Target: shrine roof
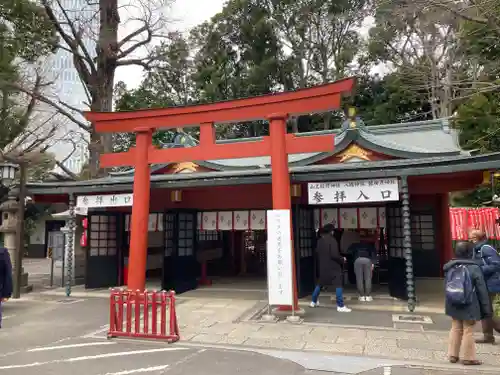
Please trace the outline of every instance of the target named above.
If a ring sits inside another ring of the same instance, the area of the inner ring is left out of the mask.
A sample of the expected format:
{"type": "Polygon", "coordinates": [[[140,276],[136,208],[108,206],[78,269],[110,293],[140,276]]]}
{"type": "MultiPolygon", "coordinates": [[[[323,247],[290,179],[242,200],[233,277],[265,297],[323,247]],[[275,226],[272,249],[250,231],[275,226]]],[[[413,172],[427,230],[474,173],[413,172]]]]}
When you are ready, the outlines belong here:
{"type": "MultiPolygon", "coordinates": [[[[397,158],[407,159],[438,156],[469,155],[469,152],[462,150],[459,144],[457,131],[449,126],[448,119],[438,119],[438,120],[365,126],[360,119],[355,128],[345,126],[341,129],[301,133],[295,134],[300,137],[330,134],[335,135],[335,151],[331,153],[313,153],[288,155],[289,167],[310,165],[343,151],[352,144],[355,143],[366,149],[382,154],[397,158]]],[[[262,169],[270,166],[270,157],[253,157],[248,158],[202,161],[195,161],[198,165],[217,171],[253,169],[262,169]]],[[[197,140],[184,133],[181,137],[185,137],[182,144],[167,144],[163,147],[191,147],[196,146],[197,140]]],[[[255,141],[260,138],[246,138],[248,139],[226,140],[217,141],[219,143],[232,143],[236,142],[255,141]]],[[[134,175],[133,168],[125,171],[110,173],[114,176],[134,175]]],[[[170,164],[161,164],[151,166],[153,174],[164,168],[170,164]]]]}
{"type": "MultiPolygon", "coordinates": [[[[291,180],[297,182],[330,181],[352,179],[374,178],[432,175],[473,171],[496,170],[500,162],[500,153],[471,156],[467,155],[441,156],[426,157],[411,159],[398,159],[378,161],[367,161],[352,163],[322,164],[318,165],[296,166],[290,168],[291,180]]],[[[271,183],[271,168],[253,169],[249,168],[242,170],[237,170],[176,174],[161,174],[151,176],[151,188],[184,188],[210,186],[221,186],[266,183],[271,183]]],[[[54,194],[132,191],[133,175],[124,176],[109,176],[98,179],[82,181],[54,182],[32,182],[27,185],[30,194],[54,194]]]]}

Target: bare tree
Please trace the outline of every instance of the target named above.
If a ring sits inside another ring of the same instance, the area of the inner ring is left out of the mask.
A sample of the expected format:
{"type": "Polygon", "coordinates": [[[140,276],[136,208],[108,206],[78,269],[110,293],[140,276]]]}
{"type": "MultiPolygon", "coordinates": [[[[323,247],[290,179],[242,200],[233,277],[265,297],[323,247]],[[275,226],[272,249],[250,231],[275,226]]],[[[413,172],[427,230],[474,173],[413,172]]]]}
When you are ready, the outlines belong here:
{"type": "Polygon", "coordinates": [[[462,44],[460,32],[460,21],[453,14],[439,12],[440,7],[422,6],[413,2],[407,1],[395,3],[385,0],[381,0],[379,4],[376,26],[370,30],[370,48],[371,57],[385,64],[390,69],[399,74],[401,80],[409,90],[413,90],[426,97],[431,109],[434,118],[451,116],[461,102],[479,91],[491,90],[497,87],[495,83],[490,81],[481,79],[481,67],[467,53],[462,44]]]}
{"type": "MultiPolygon", "coordinates": [[[[164,32],[166,24],[165,8],[170,4],[171,0],[129,0],[128,4],[117,0],[85,0],[81,9],[69,9],[62,0],[41,0],[41,3],[54,26],[60,38],[59,48],[68,53],[87,94],[87,100],[85,104],[91,111],[102,112],[112,111],[113,103],[113,90],[116,68],[135,65],[148,69],[150,65],[158,59],[157,50],[151,48],[158,39],[166,38],[164,32]]],[[[112,151],[112,139],[110,135],[97,135],[94,126],[83,120],[81,106],[73,105],[63,100],[43,94],[32,93],[37,99],[53,107],[68,118],[84,131],[90,134],[89,150],[90,154],[89,168],[91,177],[97,177],[100,173],[98,161],[100,153],[112,151]]]]}

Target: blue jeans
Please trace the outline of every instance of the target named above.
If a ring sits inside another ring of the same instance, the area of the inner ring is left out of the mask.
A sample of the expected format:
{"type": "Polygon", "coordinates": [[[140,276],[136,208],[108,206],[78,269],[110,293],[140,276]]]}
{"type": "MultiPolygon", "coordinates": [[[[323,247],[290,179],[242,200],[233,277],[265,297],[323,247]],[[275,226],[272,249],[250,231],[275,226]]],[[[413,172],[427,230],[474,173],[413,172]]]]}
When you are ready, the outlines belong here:
{"type": "MultiPolygon", "coordinates": [[[[343,288],[336,288],[336,296],[337,306],[340,307],[344,307],[343,290],[343,288]]],[[[321,290],[321,285],[316,285],[316,286],[312,294],[312,301],[313,303],[317,303],[321,290]]]]}

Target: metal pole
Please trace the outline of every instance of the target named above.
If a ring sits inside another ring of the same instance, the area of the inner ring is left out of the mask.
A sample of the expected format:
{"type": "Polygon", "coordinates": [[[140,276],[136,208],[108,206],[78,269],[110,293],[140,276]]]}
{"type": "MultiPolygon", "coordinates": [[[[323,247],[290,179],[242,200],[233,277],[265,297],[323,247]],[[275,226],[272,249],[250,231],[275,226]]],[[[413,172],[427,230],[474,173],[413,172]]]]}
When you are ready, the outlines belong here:
{"type": "Polygon", "coordinates": [[[13,299],[19,299],[21,295],[21,291],[22,273],[23,267],[22,267],[24,251],[24,217],[25,209],[26,187],[26,165],[23,160],[20,164],[19,201],[17,218],[16,229],[16,245],[14,277],[14,282],[13,299]]]}
{"type": "Polygon", "coordinates": [[[66,242],[67,260],[67,270],[66,291],[66,295],[68,298],[71,294],[72,280],[73,279],[72,270],[73,257],[75,222],[75,199],[73,194],[69,194],[69,209],[70,217],[68,223],[68,229],[66,242]]]}

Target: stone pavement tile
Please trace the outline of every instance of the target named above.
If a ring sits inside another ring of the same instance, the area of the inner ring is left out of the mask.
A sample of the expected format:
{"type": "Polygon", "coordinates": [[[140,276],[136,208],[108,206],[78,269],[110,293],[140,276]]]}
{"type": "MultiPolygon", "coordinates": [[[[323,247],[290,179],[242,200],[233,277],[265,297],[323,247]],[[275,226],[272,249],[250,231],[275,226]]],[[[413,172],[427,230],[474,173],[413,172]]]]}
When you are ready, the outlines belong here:
{"type": "Polygon", "coordinates": [[[256,324],[247,324],[241,323],[235,325],[235,329],[228,334],[229,337],[246,337],[248,338],[252,334],[262,329],[262,325],[256,324]]]}
{"type": "Polygon", "coordinates": [[[213,325],[209,327],[204,328],[199,332],[209,334],[223,335],[227,335],[234,331],[237,326],[236,324],[226,323],[222,322],[218,322],[213,325]]]}
{"type": "Polygon", "coordinates": [[[424,333],[416,332],[412,332],[397,330],[367,330],[367,338],[381,339],[385,338],[394,339],[399,339],[416,340],[425,341],[428,339],[424,333]]]}
{"type": "Polygon", "coordinates": [[[393,339],[378,339],[366,338],[364,344],[365,348],[366,346],[373,347],[388,347],[397,348],[398,346],[397,340],[393,339]]]}
{"type": "Polygon", "coordinates": [[[364,349],[363,345],[355,344],[337,344],[333,343],[313,342],[307,342],[303,350],[314,351],[319,351],[333,353],[355,354],[362,355],[364,349]]]}
{"type": "Polygon", "coordinates": [[[284,322],[286,323],[263,324],[261,329],[255,332],[251,333],[250,337],[257,338],[282,338],[299,339],[303,339],[311,332],[313,328],[309,326],[298,325],[294,325],[284,322]]]}
{"type": "Polygon", "coordinates": [[[251,346],[271,348],[290,349],[303,349],[306,343],[303,339],[294,340],[290,339],[285,340],[277,338],[259,338],[251,337],[245,341],[245,345],[251,346]]]}
{"type": "Polygon", "coordinates": [[[307,340],[311,340],[313,342],[332,343],[336,342],[339,337],[339,332],[337,331],[322,327],[317,327],[312,330],[307,336],[307,340]]]}
{"type": "Polygon", "coordinates": [[[221,344],[236,345],[240,345],[245,342],[246,338],[227,337],[227,335],[205,334],[200,334],[193,337],[189,341],[193,342],[211,344],[221,344]]]}
{"type": "Polygon", "coordinates": [[[425,333],[425,335],[428,341],[433,342],[447,343],[448,341],[448,334],[447,332],[443,332],[443,334],[431,333],[425,333]]]}
{"type": "Polygon", "coordinates": [[[479,360],[483,361],[484,365],[500,366],[500,354],[499,356],[497,352],[496,356],[495,354],[478,354],[477,356],[479,360]]]}
{"type": "Polygon", "coordinates": [[[397,340],[399,347],[403,349],[413,349],[432,350],[443,351],[447,350],[447,343],[434,341],[430,341],[412,340],[405,339],[401,340],[397,340]]]}
{"type": "Polygon", "coordinates": [[[388,357],[400,360],[415,360],[428,361],[432,362],[439,358],[440,360],[445,353],[431,350],[411,349],[404,349],[396,347],[375,345],[366,345],[363,354],[370,356],[388,357]]]}

